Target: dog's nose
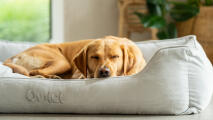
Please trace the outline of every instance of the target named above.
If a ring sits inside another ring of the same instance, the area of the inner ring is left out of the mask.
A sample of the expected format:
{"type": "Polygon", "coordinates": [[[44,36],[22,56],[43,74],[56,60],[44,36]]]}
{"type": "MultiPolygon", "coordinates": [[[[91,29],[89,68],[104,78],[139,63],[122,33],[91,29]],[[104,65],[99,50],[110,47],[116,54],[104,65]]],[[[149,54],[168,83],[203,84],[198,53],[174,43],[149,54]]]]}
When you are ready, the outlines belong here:
{"type": "Polygon", "coordinates": [[[99,72],[99,77],[101,78],[105,77],[109,77],[110,76],[110,72],[109,68],[105,67],[104,67],[100,69],[99,72]]]}

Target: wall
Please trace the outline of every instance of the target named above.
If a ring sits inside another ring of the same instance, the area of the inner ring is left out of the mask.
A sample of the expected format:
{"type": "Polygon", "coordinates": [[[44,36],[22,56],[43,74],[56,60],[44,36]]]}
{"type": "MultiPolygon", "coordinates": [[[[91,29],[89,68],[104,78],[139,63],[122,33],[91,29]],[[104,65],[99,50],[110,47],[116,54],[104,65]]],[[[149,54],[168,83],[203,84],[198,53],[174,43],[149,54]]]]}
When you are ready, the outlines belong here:
{"type": "Polygon", "coordinates": [[[50,42],[53,43],[57,43],[64,42],[64,4],[63,0],[52,0],[52,33],[50,42]]]}
{"type": "Polygon", "coordinates": [[[65,41],[72,41],[84,39],[95,38],[102,37],[108,35],[117,35],[118,27],[118,15],[117,0],[64,0],[64,37],[65,41]]]}

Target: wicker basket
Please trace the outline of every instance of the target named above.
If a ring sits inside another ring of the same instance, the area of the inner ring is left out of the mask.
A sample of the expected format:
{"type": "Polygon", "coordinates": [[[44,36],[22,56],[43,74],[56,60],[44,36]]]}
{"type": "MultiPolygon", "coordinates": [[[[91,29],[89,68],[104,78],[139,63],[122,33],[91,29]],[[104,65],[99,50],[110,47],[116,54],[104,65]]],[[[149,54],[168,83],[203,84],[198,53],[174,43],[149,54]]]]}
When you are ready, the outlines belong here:
{"type": "Polygon", "coordinates": [[[120,37],[125,37],[129,38],[133,32],[142,33],[146,31],[148,31],[152,33],[152,38],[155,37],[155,34],[152,29],[148,28],[144,28],[139,19],[134,13],[135,11],[143,13],[146,13],[147,11],[146,4],[146,0],[118,0],[119,10],[119,32],[118,32],[120,37]]]}
{"type": "Polygon", "coordinates": [[[200,42],[204,49],[207,55],[213,64],[213,8],[211,5],[210,7],[206,6],[202,6],[201,8],[200,6],[200,13],[195,17],[187,21],[179,23],[177,23],[178,34],[179,36],[183,36],[191,34],[195,34],[196,35],[199,42],[200,42]]]}

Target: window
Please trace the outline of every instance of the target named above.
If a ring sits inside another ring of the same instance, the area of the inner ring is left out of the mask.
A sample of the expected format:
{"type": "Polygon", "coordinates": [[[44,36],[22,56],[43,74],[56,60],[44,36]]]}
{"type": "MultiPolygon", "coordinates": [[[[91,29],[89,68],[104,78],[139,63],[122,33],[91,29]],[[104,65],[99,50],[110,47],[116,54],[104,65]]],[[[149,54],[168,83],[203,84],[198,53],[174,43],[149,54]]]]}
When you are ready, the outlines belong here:
{"type": "Polygon", "coordinates": [[[0,39],[4,40],[15,41],[20,41],[39,42],[47,42],[51,37],[51,9],[51,0],[0,0],[0,39]]]}

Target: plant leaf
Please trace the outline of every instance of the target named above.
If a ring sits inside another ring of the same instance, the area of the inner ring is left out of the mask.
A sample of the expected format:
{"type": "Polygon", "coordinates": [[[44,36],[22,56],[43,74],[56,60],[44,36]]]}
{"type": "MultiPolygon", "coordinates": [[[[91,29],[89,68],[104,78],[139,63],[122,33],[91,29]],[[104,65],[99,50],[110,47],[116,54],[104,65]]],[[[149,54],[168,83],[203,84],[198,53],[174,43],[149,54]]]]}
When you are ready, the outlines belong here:
{"type": "Polygon", "coordinates": [[[164,18],[160,16],[154,15],[147,15],[147,17],[146,15],[142,21],[144,25],[144,27],[159,28],[161,28],[165,26],[166,24],[166,22],[164,18]]]}
{"type": "Polygon", "coordinates": [[[140,12],[134,12],[134,14],[140,18],[140,19],[144,17],[146,15],[140,12]]]}
{"type": "Polygon", "coordinates": [[[181,3],[181,4],[178,3],[173,5],[175,6],[171,9],[170,14],[173,19],[177,21],[184,21],[189,19],[195,16],[199,13],[199,8],[189,4],[185,4],[181,3]]]}
{"type": "Polygon", "coordinates": [[[201,3],[201,0],[187,0],[187,3],[193,5],[197,7],[199,7],[201,3]]]}
{"type": "Polygon", "coordinates": [[[147,3],[147,7],[149,12],[149,14],[156,14],[157,16],[158,12],[158,11],[155,4],[149,3],[147,3]]]}
{"type": "Polygon", "coordinates": [[[157,34],[157,37],[162,40],[162,39],[166,39],[175,38],[177,37],[177,31],[176,27],[174,23],[171,23],[169,24],[165,27],[161,29],[160,28],[157,34]]]}
{"type": "Polygon", "coordinates": [[[166,39],[170,38],[169,37],[168,33],[164,30],[160,30],[159,32],[158,30],[157,37],[161,40],[166,39]]]}
{"type": "Polygon", "coordinates": [[[170,23],[170,25],[169,23],[167,27],[168,29],[169,38],[176,38],[177,36],[177,32],[176,25],[174,23],[170,23]]]}
{"type": "Polygon", "coordinates": [[[205,5],[208,6],[213,5],[213,0],[205,0],[205,5]]]}
{"type": "Polygon", "coordinates": [[[162,16],[163,14],[163,10],[161,6],[160,5],[156,5],[155,7],[156,9],[156,13],[158,16],[162,16]]]}
{"type": "Polygon", "coordinates": [[[168,1],[164,0],[147,0],[147,3],[156,4],[154,5],[159,4],[164,4],[168,1]]]}
{"type": "Polygon", "coordinates": [[[166,24],[166,22],[164,18],[160,16],[150,14],[146,15],[143,14],[138,12],[135,12],[135,13],[139,18],[141,22],[144,26],[145,27],[157,28],[161,28],[165,26],[166,24]]]}
{"type": "Polygon", "coordinates": [[[163,16],[165,12],[166,8],[166,7],[168,4],[167,3],[161,4],[159,4],[147,3],[147,7],[150,14],[154,14],[159,16],[163,16]]]}

